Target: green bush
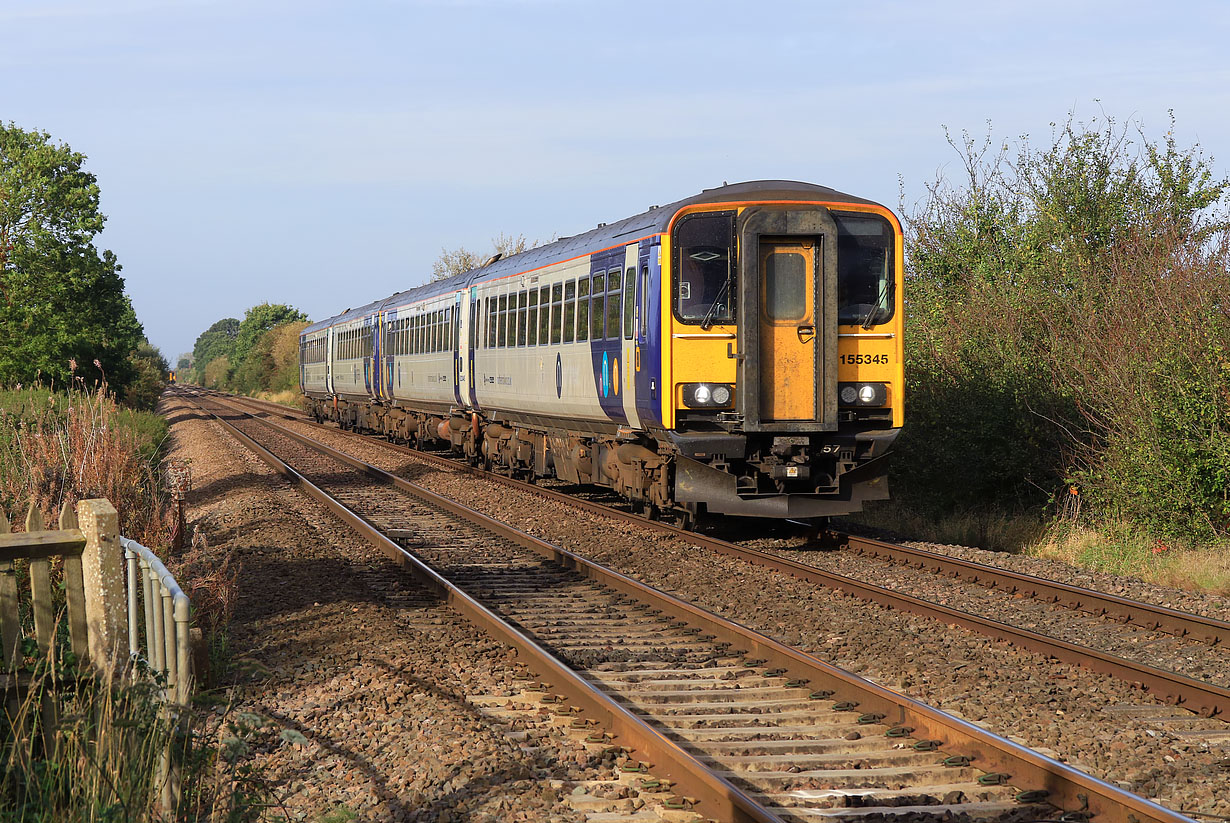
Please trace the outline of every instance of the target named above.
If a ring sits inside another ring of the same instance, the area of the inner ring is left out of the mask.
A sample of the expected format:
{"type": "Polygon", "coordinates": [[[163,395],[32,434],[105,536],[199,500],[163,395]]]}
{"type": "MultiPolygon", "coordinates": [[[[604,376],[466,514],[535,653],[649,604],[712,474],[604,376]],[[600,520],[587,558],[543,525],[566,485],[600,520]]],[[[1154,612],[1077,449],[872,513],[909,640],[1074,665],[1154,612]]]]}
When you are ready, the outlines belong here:
{"type": "Polygon", "coordinates": [[[1180,150],[1170,135],[1160,145],[1106,120],[1084,125],[1068,119],[1040,151],[1023,140],[1014,151],[990,139],[950,141],[961,158],[964,177],[959,186],[939,178],[920,207],[906,216],[908,329],[906,351],[908,415],[894,470],[897,496],[920,509],[937,513],[992,506],[1007,510],[1039,509],[1074,481],[1080,485],[1095,513],[1154,525],[1219,532],[1227,529],[1226,431],[1230,431],[1230,384],[1223,352],[1230,319],[1220,296],[1228,292],[1227,220],[1222,207],[1227,188],[1198,149],[1180,150]]]}

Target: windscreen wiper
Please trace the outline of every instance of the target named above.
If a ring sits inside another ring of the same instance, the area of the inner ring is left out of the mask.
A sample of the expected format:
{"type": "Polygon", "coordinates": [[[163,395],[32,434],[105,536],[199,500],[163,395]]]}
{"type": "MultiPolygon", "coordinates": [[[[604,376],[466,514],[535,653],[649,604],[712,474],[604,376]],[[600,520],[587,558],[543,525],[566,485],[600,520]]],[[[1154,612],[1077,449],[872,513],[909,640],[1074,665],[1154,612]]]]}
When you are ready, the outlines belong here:
{"type": "Polygon", "coordinates": [[[704,330],[708,330],[712,324],[712,317],[721,301],[723,297],[729,289],[731,278],[728,277],[717,295],[707,311],[699,326],[704,330]]]}
{"type": "Polygon", "coordinates": [[[878,295],[876,303],[872,305],[862,323],[861,327],[865,330],[872,328],[874,319],[884,306],[886,299],[890,281],[885,279],[878,295]]]}

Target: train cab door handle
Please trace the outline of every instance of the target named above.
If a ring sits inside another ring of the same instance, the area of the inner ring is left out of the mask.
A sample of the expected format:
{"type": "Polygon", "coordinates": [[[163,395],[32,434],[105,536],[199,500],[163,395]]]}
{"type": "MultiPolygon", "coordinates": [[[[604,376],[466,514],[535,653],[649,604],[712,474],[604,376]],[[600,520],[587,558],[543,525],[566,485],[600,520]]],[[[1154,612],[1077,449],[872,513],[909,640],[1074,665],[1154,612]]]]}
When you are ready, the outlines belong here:
{"type": "Polygon", "coordinates": [[[814,325],[801,325],[797,327],[797,332],[799,339],[802,343],[810,342],[814,339],[816,331],[814,325]]]}

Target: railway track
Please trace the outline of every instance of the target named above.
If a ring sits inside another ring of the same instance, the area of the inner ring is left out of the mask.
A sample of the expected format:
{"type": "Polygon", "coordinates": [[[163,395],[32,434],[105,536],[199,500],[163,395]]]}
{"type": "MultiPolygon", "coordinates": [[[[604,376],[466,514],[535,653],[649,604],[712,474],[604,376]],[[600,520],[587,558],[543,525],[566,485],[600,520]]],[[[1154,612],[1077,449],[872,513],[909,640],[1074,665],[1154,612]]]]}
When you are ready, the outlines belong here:
{"type": "Polygon", "coordinates": [[[943,713],[857,677],[501,523],[274,424],[214,408],[213,414],[263,459],[319,499],[470,618],[515,647],[550,686],[540,697],[570,722],[591,730],[593,744],[622,746],[653,766],[628,761],[626,770],[652,769],[653,780],[673,780],[682,796],[674,803],[713,818],[736,820],[797,820],[906,813],[939,818],[966,814],[971,819],[1053,819],[1063,811],[1065,821],[1179,821],[1188,819],[943,713]],[[273,453],[296,463],[293,469],[273,453]]]}
{"type": "MultiPolygon", "coordinates": [[[[1010,623],[963,611],[899,590],[821,568],[817,565],[732,543],[709,535],[684,530],[599,503],[491,473],[448,458],[377,440],[384,447],[451,470],[471,473],[522,490],[612,518],[632,521],[648,529],[669,534],[698,546],[895,609],[938,620],[1142,686],[1165,701],[1207,717],[1230,719],[1230,689],[1035,631],[1010,623]]],[[[1011,595],[1028,597],[1151,631],[1159,631],[1209,646],[1226,646],[1230,641],[1230,623],[1206,617],[956,558],[849,534],[839,534],[842,547],[857,554],[879,558],[933,574],[974,583],[1011,595]]],[[[286,408],[246,398],[226,398],[336,433],[337,428],[320,426],[286,408]]]]}

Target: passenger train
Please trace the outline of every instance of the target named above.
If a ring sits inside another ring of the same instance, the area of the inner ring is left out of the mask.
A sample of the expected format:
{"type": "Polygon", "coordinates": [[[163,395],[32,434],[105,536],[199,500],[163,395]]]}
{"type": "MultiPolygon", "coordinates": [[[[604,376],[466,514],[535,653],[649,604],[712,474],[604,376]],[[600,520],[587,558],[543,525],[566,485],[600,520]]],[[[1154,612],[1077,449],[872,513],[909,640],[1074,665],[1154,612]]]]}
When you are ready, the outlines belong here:
{"type": "Polygon", "coordinates": [[[770,518],[819,518],[859,511],[867,501],[887,498],[886,458],[903,422],[902,233],[898,218],[881,205],[820,186],[784,180],[729,184],[511,257],[493,258],[480,268],[357,307],[307,327],[300,336],[301,388],[309,411],[319,420],[412,443],[440,442],[493,470],[528,479],[543,477],[610,487],[650,516],[671,514],[690,524],[702,512],[770,518]]]}

